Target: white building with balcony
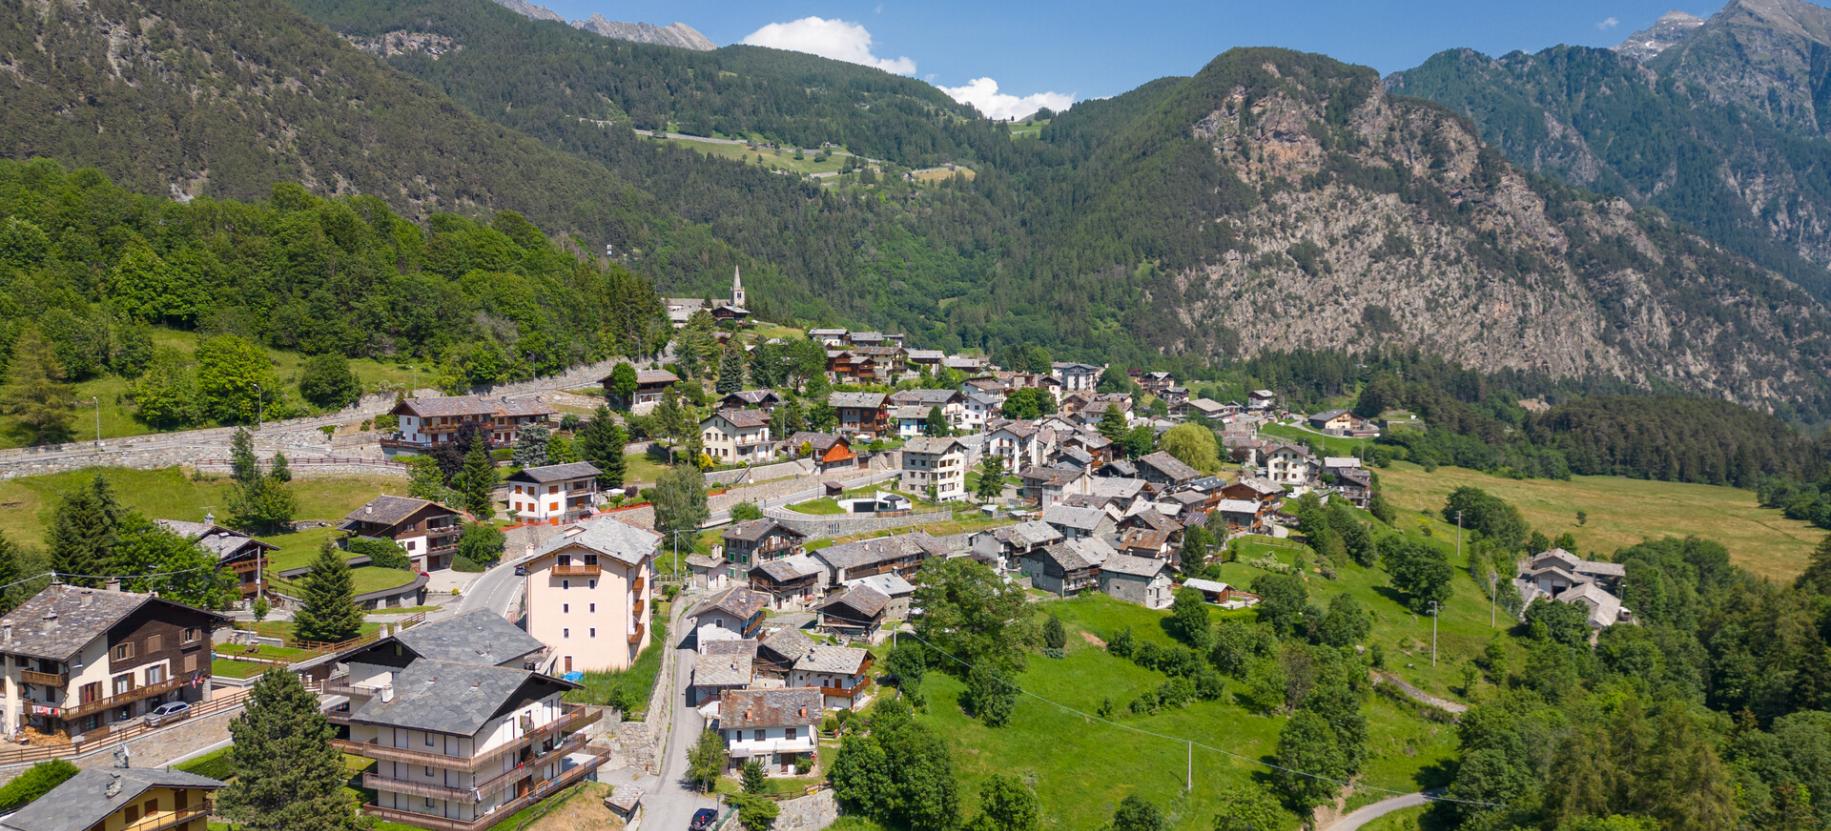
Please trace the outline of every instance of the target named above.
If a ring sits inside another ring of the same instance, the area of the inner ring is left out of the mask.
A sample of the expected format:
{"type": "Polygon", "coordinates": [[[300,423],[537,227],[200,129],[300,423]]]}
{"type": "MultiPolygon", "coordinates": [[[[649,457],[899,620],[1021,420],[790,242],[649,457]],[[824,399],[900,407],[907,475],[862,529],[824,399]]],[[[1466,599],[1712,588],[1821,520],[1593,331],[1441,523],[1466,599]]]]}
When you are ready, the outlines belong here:
{"type": "Polygon", "coordinates": [[[556,523],[574,521],[594,512],[601,499],[598,481],[601,471],[589,462],[575,462],[527,468],[506,478],[509,509],[519,520],[556,523]]]}
{"type": "Polygon", "coordinates": [[[768,414],[758,410],[721,409],[715,412],[700,423],[703,450],[716,464],[749,464],[773,459],[776,454],[776,442],[772,440],[768,414]]]}
{"type": "Polygon", "coordinates": [[[907,493],[919,496],[931,496],[934,501],[952,501],[966,498],[965,480],[967,448],[959,438],[916,437],[908,440],[901,449],[900,489],[907,493]]]}
{"type": "Polygon", "coordinates": [[[810,770],[816,766],[818,755],[817,728],[821,720],[823,694],[820,688],[765,688],[724,691],[719,698],[717,728],[725,741],[731,770],[737,770],[750,760],[758,760],[771,775],[792,775],[800,768],[810,770]]]}

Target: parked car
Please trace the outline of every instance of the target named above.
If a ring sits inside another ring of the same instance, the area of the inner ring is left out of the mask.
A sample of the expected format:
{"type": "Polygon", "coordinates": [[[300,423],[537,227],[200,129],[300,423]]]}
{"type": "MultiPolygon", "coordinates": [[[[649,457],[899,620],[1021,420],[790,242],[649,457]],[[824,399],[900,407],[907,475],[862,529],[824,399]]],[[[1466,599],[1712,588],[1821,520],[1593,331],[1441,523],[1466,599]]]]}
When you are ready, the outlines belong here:
{"type": "Polygon", "coordinates": [[[694,813],[690,825],[689,831],[706,831],[712,827],[717,819],[718,813],[714,808],[701,808],[694,813]]]}
{"type": "Polygon", "coordinates": [[[512,573],[516,576],[527,576],[527,565],[516,565],[512,573]]]}
{"type": "Polygon", "coordinates": [[[172,701],[159,705],[145,715],[143,721],[148,727],[155,727],[161,724],[182,720],[189,716],[190,704],[182,701],[172,701]]]}

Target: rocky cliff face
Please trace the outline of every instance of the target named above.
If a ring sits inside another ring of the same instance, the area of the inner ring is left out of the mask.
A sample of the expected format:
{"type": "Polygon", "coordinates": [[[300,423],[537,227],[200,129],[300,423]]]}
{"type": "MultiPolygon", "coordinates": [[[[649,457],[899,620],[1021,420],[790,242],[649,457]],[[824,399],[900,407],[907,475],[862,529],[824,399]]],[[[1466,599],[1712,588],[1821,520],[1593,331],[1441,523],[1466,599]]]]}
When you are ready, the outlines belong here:
{"type": "Polygon", "coordinates": [[[1831,136],[1831,9],[1801,0],[1735,0],[1671,48],[1665,50],[1650,64],[1663,75],[1703,88],[1715,100],[1737,104],[1764,112],[1780,124],[1824,136],[1831,136]]]}
{"type": "MultiPolygon", "coordinates": [[[[663,26],[642,22],[633,23],[612,21],[596,13],[585,19],[570,21],[571,26],[605,37],[621,40],[701,51],[710,51],[718,47],[690,25],[678,22],[663,26]]],[[[550,9],[522,0],[492,0],[498,5],[535,20],[568,22],[562,15],[550,9]]]]}
{"type": "Polygon", "coordinates": [[[1297,349],[1416,348],[1489,370],[1528,370],[1569,377],[1614,377],[1650,385],[1668,383],[1756,403],[1783,399],[1831,371],[1831,318],[1823,305],[1772,273],[1760,271],[1620,199],[1583,199],[1539,187],[1483,143],[1467,122],[1439,107],[1389,95],[1370,74],[1323,88],[1284,79],[1295,75],[1275,53],[1256,68],[1230,70],[1231,88],[1198,98],[1205,108],[1185,128],[1211,151],[1213,160],[1263,196],[1246,212],[1190,219],[1217,223],[1233,244],[1222,256],[1174,275],[1188,348],[1209,351],[1229,342],[1245,353],[1297,349]]]}

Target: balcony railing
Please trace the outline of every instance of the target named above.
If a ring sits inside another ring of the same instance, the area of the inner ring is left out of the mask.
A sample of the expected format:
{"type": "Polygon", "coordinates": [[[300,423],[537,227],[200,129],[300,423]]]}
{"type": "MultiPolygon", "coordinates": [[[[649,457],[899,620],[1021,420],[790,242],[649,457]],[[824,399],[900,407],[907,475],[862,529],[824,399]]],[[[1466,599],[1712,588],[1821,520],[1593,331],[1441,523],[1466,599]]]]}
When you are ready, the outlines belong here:
{"type": "Polygon", "coordinates": [[[212,810],[207,802],[203,805],[170,812],[158,813],[122,827],[121,831],[163,831],[181,826],[189,821],[207,817],[212,810]]]}
{"type": "Polygon", "coordinates": [[[56,687],[63,687],[67,682],[67,677],[60,673],[47,673],[30,670],[22,670],[21,677],[22,683],[56,687]]]}
{"type": "Polygon", "coordinates": [[[364,805],[363,812],[381,819],[409,824],[438,831],[481,831],[504,821],[522,809],[550,795],[583,779],[602,764],[608,756],[604,753],[595,753],[589,761],[564,772],[558,776],[535,784],[528,794],[501,804],[485,816],[469,821],[451,819],[439,816],[372,805],[364,805]]]}
{"type": "Polygon", "coordinates": [[[602,570],[600,564],[574,564],[560,565],[556,564],[552,570],[553,575],[563,577],[592,577],[599,576],[602,570]]]}
{"type": "Polygon", "coordinates": [[[645,634],[646,626],[645,622],[637,621],[627,639],[629,644],[639,644],[642,640],[645,634]]]}
{"type": "Polygon", "coordinates": [[[855,686],[849,688],[841,687],[821,687],[823,695],[830,697],[854,699],[868,689],[872,683],[870,677],[864,677],[859,680],[855,686]]]}
{"type": "Polygon", "coordinates": [[[379,791],[386,791],[444,800],[468,803],[473,801],[472,791],[465,789],[449,787],[432,783],[392,778],[373,773],[364,773],[362,779],[363,787],[379,791]]]}
{"type": "Polygon", "coordinates": [[[440,767],[454,770],[473,771],[480,769],[485,764],[509,753],[517,752],[556,733],[571,733],[601,719],[601,712],[580,707],[571,707],[559,718],[510,741],[472,756],[460,756],[412,748],[401,748],[378,744],[376,740],[362,741],[339,739],[333,740],[333,745],[343,752],[374,759],[440,767]]]}
{"type": "Polygon", "coordinates": [[[187,679],[172,678],[155,684],[143,686],[105,698],[83,703],[64,711],[62,718],[67,721],[77,719],[116,707],[122,706],[176,689],[186,686],[187,679]]]}

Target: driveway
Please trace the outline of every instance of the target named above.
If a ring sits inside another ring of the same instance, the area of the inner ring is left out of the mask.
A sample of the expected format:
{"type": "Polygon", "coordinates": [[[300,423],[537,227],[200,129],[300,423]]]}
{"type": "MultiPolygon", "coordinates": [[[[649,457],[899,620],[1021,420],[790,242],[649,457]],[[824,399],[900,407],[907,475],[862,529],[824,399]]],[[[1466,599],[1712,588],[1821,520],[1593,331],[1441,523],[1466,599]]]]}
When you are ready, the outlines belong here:
{"type": "Polygon", "coordinates": [[[1392,797],[1363,807],[1326,826],[1322,831],[1355,831],[1379,818],[1391,813],[1408,808],[1427,804],[1434,793],[1430,794],[1420,792],[1392,797]]]}

